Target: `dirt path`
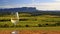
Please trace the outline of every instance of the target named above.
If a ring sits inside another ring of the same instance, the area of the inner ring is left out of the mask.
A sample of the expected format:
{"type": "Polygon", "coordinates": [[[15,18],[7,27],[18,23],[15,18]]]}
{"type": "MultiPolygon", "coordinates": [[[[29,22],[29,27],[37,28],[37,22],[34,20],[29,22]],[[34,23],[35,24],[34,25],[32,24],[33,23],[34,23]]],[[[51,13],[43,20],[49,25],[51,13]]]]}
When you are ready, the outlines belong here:
{"type": "MultiPolygon", "coordinates": [[[[48,31],[38,30],[34,31],[26,30],[21,30],[23,31],[18,31],[17,30],[18,34],[60,34],[60,31],[48,31]]],[[[0,30],[0,34],[11,34],[12,31],[8,31],[6,30],[4,31],[3,29],[1,32],[0,30]]]]}

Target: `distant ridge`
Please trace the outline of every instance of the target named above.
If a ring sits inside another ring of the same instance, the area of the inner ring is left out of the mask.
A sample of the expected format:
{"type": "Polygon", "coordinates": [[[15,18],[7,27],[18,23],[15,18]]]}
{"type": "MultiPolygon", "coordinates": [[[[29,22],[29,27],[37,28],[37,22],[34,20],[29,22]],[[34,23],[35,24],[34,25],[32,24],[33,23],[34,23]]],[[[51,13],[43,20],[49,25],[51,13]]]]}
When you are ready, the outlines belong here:
{"type": "Polygon", "coordinates": [[[23,7],[19,8],[12,8],[0,9],[0,12],[31,12],[36,11],[36,8],[34,7],[23,7]]]}
{"type": "Polygon", "coordinates": [[[48,11],[40,10],[38,10],[34,7],[23,7],[19,8],[10,8],[6,9],[8,8],[4,9],[0,9],[0,14],[4,15],[2,14],[6,15],[4,14],[11,14],[11,12],[17,12],[28,13],[35,15],[47,14],[54,15],[60,15],[60,11],[58,10],[53,10],[55,11],[49,10],[50,11],[46,10],[48,11]]]}

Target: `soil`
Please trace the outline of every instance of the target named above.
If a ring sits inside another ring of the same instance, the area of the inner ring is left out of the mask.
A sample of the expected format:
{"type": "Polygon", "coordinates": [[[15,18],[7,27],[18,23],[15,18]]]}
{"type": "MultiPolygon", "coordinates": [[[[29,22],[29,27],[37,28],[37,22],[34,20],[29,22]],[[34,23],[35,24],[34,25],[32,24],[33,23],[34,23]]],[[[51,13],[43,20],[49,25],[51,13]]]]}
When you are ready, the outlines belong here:
{"type": "MultiPolygon", "coordinates": [[[[20,34],[60,34],[60,31],[50,31],[38,30],[33,30],[35,31],[31,30],[20,30],[18,31],[17,29],[17,33],[20,34]]],[[[10,32],[14,32],[10,30],[2,30],[1,29],[0,34],[13,34],[10,32]]]]}

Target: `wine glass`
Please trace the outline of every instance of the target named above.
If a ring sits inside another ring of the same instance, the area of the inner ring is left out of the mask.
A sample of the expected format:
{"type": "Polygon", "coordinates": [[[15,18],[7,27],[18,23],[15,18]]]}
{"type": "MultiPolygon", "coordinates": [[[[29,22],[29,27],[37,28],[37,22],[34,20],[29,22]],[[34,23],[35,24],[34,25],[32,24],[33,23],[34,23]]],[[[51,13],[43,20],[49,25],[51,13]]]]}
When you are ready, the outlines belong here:
{"type": "MultiPolygon", "coordinates": [[[[19,17],[18,12],[14,12],[16,13],[12,13],[12,16],[11,21],[14,25],[15,27],[16,25],[19,21],[19,17]]],[[[14,34],[17,34],[17,31],[15,30],[10,33],[14,34]]]]}
{"type": "Polygon", "coordinates": [[[18,12],[14,12],[16,13],[12,13],[13,18],[12,16],[11,21],[15,26],[19,21],[19,17],[18,12]]]}

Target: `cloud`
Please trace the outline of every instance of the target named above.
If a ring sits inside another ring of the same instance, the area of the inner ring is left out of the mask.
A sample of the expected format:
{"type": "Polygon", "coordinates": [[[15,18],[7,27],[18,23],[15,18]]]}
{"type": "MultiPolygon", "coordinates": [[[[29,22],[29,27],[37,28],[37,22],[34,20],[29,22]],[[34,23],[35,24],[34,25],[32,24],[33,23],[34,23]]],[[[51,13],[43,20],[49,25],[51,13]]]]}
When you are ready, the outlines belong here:
{"type": "Polygon", "coordinates": [[[60,10],[60,3],[40,3],[39,7],[38,5],[37,8],[37,9],[42,10],[60,10]]]}
{"type": "Polygon", "coordinates": [[[7,5],[0,6],[0,8],[13,8],[24,7],[36,7],[33,5],[39,5],[37,4],[13,4],[15,5],[11,4],[12,5],[9,4],[7,5]]]}
{"type": "Polygon", "coordinates": [[[35,7],[39,10],[60,10],[60,2],[53,2],[51,3],[41,3],[29,4],[22,4],[10,5],[0,6],[0,8],[11,8],[22,7],[35,7]]]}
{"type": "Polygon", "coordinates": [[[53,0],[56,1],[60,1],[60,0],[53,0]]]}
{"type": "Polygon", "coordinates": [[[60,0],[53,0],[54,2],[59,3],[60,3],[60,0]]]}
{"type": "Polygon", "coordinates": [[[39,10],[60,10],[60,3],[41,3],[39,4],[34,4],[36,5],[30,4],[25,4],[19,5],[21,4],[13,5],[12,5],[0,6],[2,8],[11,8],[22,7],[35,7],[39,10]]]}
{"type": "Polygon", "coordinates": [[[0,6],[0,8],[16,8],[18,6],[14,5],[3,5],[5,6],[0,6]]]}

